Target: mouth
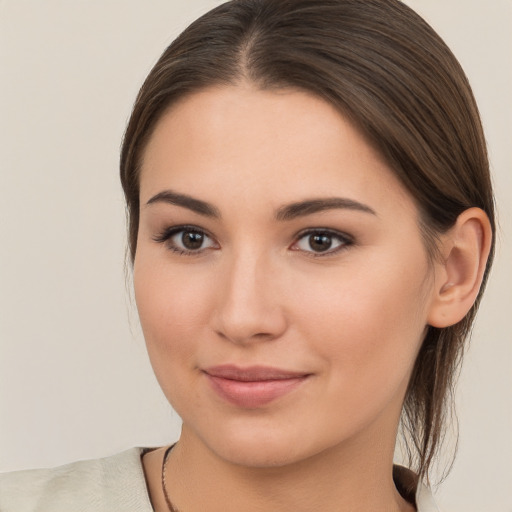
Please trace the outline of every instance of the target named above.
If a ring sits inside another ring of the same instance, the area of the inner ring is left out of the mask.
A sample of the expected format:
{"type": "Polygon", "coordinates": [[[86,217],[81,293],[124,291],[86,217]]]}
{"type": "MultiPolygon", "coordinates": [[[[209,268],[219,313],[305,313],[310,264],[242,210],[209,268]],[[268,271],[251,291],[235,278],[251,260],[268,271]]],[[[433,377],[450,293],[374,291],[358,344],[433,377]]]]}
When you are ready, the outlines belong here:
{"type": "Polygon", "coordinates": [[[293,391],[312,375],[308,373],[291,371],[272,367],[258,366],[243,368],[232,365],[223,365],[209,368],[204,371],[214,391],[224,400],[238,407],[252,409],[263,406],[293,391]]]}

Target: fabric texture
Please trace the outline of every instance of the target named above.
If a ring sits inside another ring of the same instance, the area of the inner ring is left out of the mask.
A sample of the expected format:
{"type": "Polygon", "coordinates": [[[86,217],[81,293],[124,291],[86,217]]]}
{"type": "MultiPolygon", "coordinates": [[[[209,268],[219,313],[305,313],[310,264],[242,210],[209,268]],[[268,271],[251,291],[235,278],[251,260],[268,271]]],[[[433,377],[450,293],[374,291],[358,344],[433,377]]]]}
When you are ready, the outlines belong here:
{"type": "MultiPolygon", "coordinates": [[[[141,448],[133,448],[110,457],[77,462],[52,469],[39,469],[0,474],[0,512],[153,512],[147,489],[140,456],[147,449],[141,448]]],[[[439,512],[429,488],[420,483],[416,492],[416,504],[418,512],[439,512]]]]}
{"type": "Polygon", "coordinates": [[[153,512],[149,498],[141,462],[142,449],[134,448],[106,458],[77,462],[56,468],[19,471],[0,475],[0,512],[153,512]]]}

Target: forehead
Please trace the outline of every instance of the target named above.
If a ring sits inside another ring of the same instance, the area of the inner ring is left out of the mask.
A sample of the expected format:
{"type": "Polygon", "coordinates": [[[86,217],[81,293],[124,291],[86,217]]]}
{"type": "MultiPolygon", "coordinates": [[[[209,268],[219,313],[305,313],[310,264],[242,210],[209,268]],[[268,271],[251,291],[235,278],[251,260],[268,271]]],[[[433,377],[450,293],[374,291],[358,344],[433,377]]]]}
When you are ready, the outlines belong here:
{"type": "Polygon", "coordinates": [[[223,189],[222,199],[228,199],[230,191],[238,197],[251,197],[258,196],[283,201],[303,196],[340,194],[373,200],[384,199],[385,195],[409,204],[412,200],[384,160],[365,138],[342,114],[326,101],[306,92],[294,90],[264,91],[245,85],[210,88],[182,99],[165,113],[158,123],[144,153],[141,175],[141,201],[166,188],[195,192],[211,199],[223,189]]]}

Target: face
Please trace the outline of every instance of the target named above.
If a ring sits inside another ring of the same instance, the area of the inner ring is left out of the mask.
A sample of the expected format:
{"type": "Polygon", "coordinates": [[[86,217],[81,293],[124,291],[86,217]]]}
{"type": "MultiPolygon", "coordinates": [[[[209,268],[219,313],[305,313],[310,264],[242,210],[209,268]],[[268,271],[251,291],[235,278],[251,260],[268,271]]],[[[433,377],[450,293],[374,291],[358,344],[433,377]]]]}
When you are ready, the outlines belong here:
{"type": "Polygon", "coordinates": [[[140,178],[140,224],[134,270],[136,300],[152,365],[164,393],[183,420],[184,433],[219,456],[236,463],[258,466],[285,464],[358,442],[361,448],[375,441],[375,435],[393,446],[401,404],[425,328],[431,289],[428,259],[418,225],[418,213],[412,199],[361,134],[330,105],[306,93],[294,91],[264,92],[245,85],[205,90],[181,101],[162,117],[146,149],[140,178]]]}

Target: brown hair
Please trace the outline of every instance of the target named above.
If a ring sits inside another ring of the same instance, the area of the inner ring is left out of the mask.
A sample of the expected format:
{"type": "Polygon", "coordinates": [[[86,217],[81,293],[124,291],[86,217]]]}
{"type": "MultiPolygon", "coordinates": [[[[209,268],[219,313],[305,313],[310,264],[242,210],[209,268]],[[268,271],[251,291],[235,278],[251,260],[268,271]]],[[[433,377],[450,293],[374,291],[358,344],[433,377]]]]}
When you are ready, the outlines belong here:
{"type": "MultiPolygon", "coordinates": [[[[194,22],[168,47],[150,73],[138,94],[126,131],[121,154],[121,179],[127,203],[129,231],[129,248],[132,261],[136,254],[139,213],[139,174],[144,149],[158,120],[173,102],[209,86],[249,82],[262,89],[296,88],[310,92],[333,104],[362,131],[381,153],[415,200],[420,212],[422,232],[430,255],[435,258],[436,237],[454,225],[459,214],[469,207],[479,207],[486,212],[494,229],[494,206],[485,141],[477,107],[465,74],[453,54],[429,25],[399,0],[235,0],[221,5],[194,22]]],[[[493,254],[494,245],[488,260],[483,284],[475,304],[462,321],[445,329],[429,327],[414,367],[403,408],[402,425],[408,444],[410,463],[421,477],[426,477],[443,435],[446,414],[451,404],[454,380],[488,274],[493,254]]]]}

